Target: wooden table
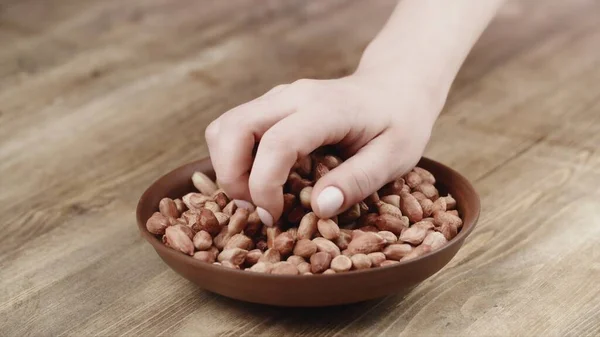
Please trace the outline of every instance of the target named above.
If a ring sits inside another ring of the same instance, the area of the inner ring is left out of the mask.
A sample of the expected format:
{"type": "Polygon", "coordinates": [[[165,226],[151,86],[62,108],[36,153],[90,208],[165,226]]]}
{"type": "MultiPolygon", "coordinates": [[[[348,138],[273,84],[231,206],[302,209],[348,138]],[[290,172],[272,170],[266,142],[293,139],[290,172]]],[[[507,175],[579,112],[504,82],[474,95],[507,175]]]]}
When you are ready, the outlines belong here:
{"type": "Polygon", "coordinates": [[[350,73],[364,48],[386,19],[395,1],[329,0],[325,1],[67,0],[0,0],[0,211],[3,231],[0,241],[0,336],[90,335],[290,335],[484,335],[600,335],[600,42],[600,2],[592,0],[538,0],[509,2],[479,42],[460,73],[426,154],[459,170],[473,181],[483,200],[483,213],[477,229],[451,263],[404,298],[397,296],[337,309],[285,310],[241,303],[205,292],[172,272],[138,234],[133,213],[139,196],[154,179],[179,165],[207,155],[202,130],[219,114],[276,86],[303,77],[330,78],[350,73]]]}

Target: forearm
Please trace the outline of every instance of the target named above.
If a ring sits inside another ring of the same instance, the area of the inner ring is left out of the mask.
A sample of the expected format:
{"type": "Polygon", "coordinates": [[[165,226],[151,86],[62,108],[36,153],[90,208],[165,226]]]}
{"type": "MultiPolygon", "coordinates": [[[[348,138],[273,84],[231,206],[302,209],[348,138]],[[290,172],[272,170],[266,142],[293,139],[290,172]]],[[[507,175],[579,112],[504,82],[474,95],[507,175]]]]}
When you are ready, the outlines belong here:
{"type": "Polygon", "coordinates": [[[438,91],[445,96],[460,67],[474,44],[487,26],[504,0],[401,0],[383,29],[367,48],[362,58],[357,72],[380,72],[393,83],[401,77],[410,77],[399,83],[422,82],[438,91]]]}

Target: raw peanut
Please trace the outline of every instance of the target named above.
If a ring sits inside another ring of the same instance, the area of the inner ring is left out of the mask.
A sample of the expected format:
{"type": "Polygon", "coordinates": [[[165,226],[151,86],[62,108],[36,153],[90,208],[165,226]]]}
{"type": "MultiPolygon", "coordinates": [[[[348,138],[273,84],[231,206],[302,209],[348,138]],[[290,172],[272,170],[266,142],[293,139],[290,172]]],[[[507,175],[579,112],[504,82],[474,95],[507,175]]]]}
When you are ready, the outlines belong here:
{"type": "Polygon", "coordinates": [[[312,274],[311,269],[311,264],[307,262],[303,262],[297,265],[296,266],[299,272],[304,275],[305,274],[307,273],[312,274]]]}
{"type": "Polygon", "coordinates": [[[315,165],[314,172],[314,180],[317,181],[320,179],[329,172],[329,169],[322,163],[318,163],[315,165]]]}
{"type": "Polygon", "coordinates": [[[177,219],[171,218],[168,219],[170,225],[173,226],[178,224],[183,225],[189,227],[187,223],[184,219],[180,218],[177,219]]]}
{"type": "Polygon", "coordinates": [[[193,193],[189,193],[182,197],[182,200],[186,207],[191,210],[197,210],[203,207],[206,202],[211,200],[210,197],[204,195],[200,193],[196,193],[192,192],[193,193]]]}
{"type": "Polygon", "coordinates": [[[280,253],[276,250],[271,248],[267,249],[259,259],[259,262],[264,262],[275,263],[280,261],[281,259],[280,253]]]}
{"type": "Polygon", "coordinates": [[[311,272],[315,274],[317,273],[321,273],[328,269],[332,260],[332,256],[329,254],[325,252],[318,252],[316,253],[310,257],[311,271],[311,272]]]}
{"type": "Polygon", "coordinates": [[[228,242],[232,235],[232,234],[229,233],[228,226],[224,226],[221,230],[218,235],[217,235],[213,238],[213,242],[214,246],[221,250],[225,247],[226,243],[228,242]]]}
{"type": "Polygon", "coordinates": [[[349,243],[352,239],[352,235],[345,232],[340,232],[339,237],[332,241],[341,249],[339,250],[343,250],[347,249],[349,243]]]}
{"type": "Polygon", "coordinates": [[[400,261],[405,261],[413,259],[419,257],[428,253],[432,250],[430,246],[429,245],[421,244],[412,250],[412,252],[402,258],[400,261]]]}
{"type": "Polygon", "coordinates": [[[382,201],[376,202],[376,206],[380,215],[387,214],[394,216],[400,219],[402,217],[402,213],[400,209],[390,204],[388,204],[382,201]]]}
{"type": "Polygon", "coordinates": [[[268,249],[268,246],[266,241],[264,240],[259,240],[256,244],[257,249],[258,249],[264,252],[265,251],[268,249]]]}
{"type": "Polygon", "coordinates": [[[273,267],[273,263],[265,262],[258,262],[251,267],[248,270],[252,272],[266,273],[266,274],[270,273],[273,267]]]}
{"type": "Polygon", "coordinates": [[[229,201],[229,199],[226,194],[222,191],[217,191],[213,198],[214,202],[222,209],[228,205],[229,201]]]}
{"type": "Polygon", "coordinates": [[[349,251],[353,254],[363,253],[366,254],[382,250],[385,245],[386,241],[380,236],[375,233],[367,232],[355,238],[349,243],[348,247],[349,251]]]}
{"type": "Polygon", "coordinates": [[[165,229],[169,226],[169,222],[167,218],[162,214],[158,212],[156,212],[147,220],[146,225],[147,230],[152,234],[161,235],[165,233],[165,229]]]}
{"type": "Polygon", "coordinates": [[[462,220],[457,216],[453,214],[446,212],[438,212],[434,214],[434,224],[437,226],[441,226],[444,224],[451,224],[458,229],[462,226],[462,220]]]}
{"type": "Polygon", "coordinates": [[[402,188],[401,192],[405,193],[409,193],[411,192],[411,188],[407,185],[405,184],[402,188]]]}
{"type": "Polygon", "coordinates": [[[403,214],[408,217],[411,222],[416,222],[420,221],[423,217],[423,211],[419,203],[416,198],[412,195],[408,193],[403,192],[400,197],[401,197],[400,204],[400,209],[403,214]]]}
{"type": "Polygon", "coordinates": [[[309,271],[309,272],[302,273],[302,275],[315,275],[309,271]]]}
{"type": "Polygon", "coordinates": [[[251,266],[257,263],[262,256],[263,254],[261,250],[257,249],[252,249],[254,250],[250,250],[246,255],[244,262],[246,265],[251,266]]]}
{"type": "Polygon", "coordinates": [[[337,167],[343,162],[342,159],[336,156],[332,155],[326,155],[322,158],[321,162],[330,170],[332,170],[337,167]]]}
{"type": "Polygon", "coordinates": [[[281,230],[278,226],[276,227],[267,227],[266,229],[267,243],[267,247],[270,248],[274,248],[275,238],[281,234],[281,230]]]}
{"type": "Polygon", "coordinates": [[[450,210],[446,212],[449,214],[451,214],[458,217],[459,215],[458,211],[456,210],[450,210]]]}
{"type": "Polygon", "coordinates": [[[420,221],[427,221],[433,223],[434,223],[434,218],[432,217],[426,217],[428,218],[424,218],[420,221]]]}
{"type": "Polygon", "coordinates": [[[388,246],[383,250],[383,254],[384,254],[387,260],[398,260],[412,252],[413,248],[411,245],[407,244],[393,244],[388,246]]]}
{"type": "Polygon", "coordinates": [[[341,250],[341,255],[347,256],[349,257],[353,256],[351,252],[347,249],[346,249],[342,251],[341,250]]]}
{"type": "Polygon", "coordinates": [[[434,226],[433,222],[429,221],[426,221],[422,220],[412,225],[411,227],[418,227],[426,230],[430,230],[434,228],[434,226]]]}
{"type": "Polygon", "coordinates": [[[402,233],[399,237],[400,241],[411,243],[411,244],[416,245],[420,244],[424,239],[427,234],[428,230],[428,229],[421,227],[419,227],[414,225],[402,233]]]}
{"type": "Polygon", "coordinates": [[[221,263],[219,262],[213,262],[212,264],[214,265],[221,266],[221,263]]]}
{"type": "Polygon", "coordinates": [[[240,269],[239,265],[237,265],[233,263],[230,261],[222,261],[220,265],[226,268],[235,269],[240,269]]]}
{"type": "Polygon", "coordinates": [[[445,200],[447,205],[446,210],[452,210],[456,208],[456,200],[451,196],[453,195],[449,194],[445,197],[444,198],[445,200]]]}
{"type": "Polygon", "coordinates": [[[179,218],[180,214],[175,203],[172,199],[168,198],[164,198],[160,200],[159,205],[159,209],[160,213],[164,215],[166,217],[179,218]]]}
{"type": "Polygon", "coordinates": [[[230,216],[222,212],[216,212],[218,213],[214,213],[214,215],[218,222],[221,227],[228,225],[230,217],[230,216]]]}
{"type": "Polygon", "coordinates": [[[174,202],[176,206],[176,208],[179,214],[182,214],[187,208],[181,199],[175,199],[174,202]]]}
{"type": "Polygon", "coordinates": [[[194,246],[192,240],[189,235],[183,228],[190,230],[185,226],[177,225],[175,226],[170,226],[165,229],[165,233],[166,245],[173,249],[177,250],[181,252],[190,256],[194,254],[194,246]]]}
{"type": "Polygon", "coordinates": [[[371,261],[373,267],[378,267],[380,266],[382,262],[386,260],[386,257],[384,253],[380,252],[373,252],[375,253],[371,253],[367,254],[367,255],[371,261]]]}
{"type": "Polygon", "coordinates": [[[394,206],[397,208],[401,207],[400,206],[400,197],[399,195],[391,194],[392,195],[388,195],[381,197],[381,201],[394,206]]]}
{"type": "Polygon", "coordinates": [[[339,215],[339,223],[344,225],[349,224],[359,219],[361,212],[359,204],[356,204],[350,207],[350,208],[339,215]]]}
{"type": "Polygon", "coordinates": [[[433,210],[434,202],[429,199],[424,199],[418,202],[420,204],[423,211],[423,216],[428,217],[433,214],[433,210]]]}
{"type": "Polygon", "coordinates": [[[288,214],[296,205],[296,196],[292,194],[286,192],[283,196],[284,201],[283,204],[283,214],[288,214]]]}
{"type": "Polygon", "coordinates": [[[190,210],[186,211],[182,214],[180,219],[183,219],[186,223],[188,227],[192,228],[196,226],[200,226],[198,225],[200,218],[199,213],[195,210],[190,210]]]}
{"type": "Polygon", "coordinates": [[[300,191],[299,195],[300,203],[303,207],[307,209],[311,209],[311,196],[313,188],[312,186],[307,186],[300,191]]]}
{"type": "Polygon", "coordinates": [[[442,247],[447,244],[448,241],[442,233],[433,231],[429,231],[427,235],[423,241],[423,244],[428,245],[430,246],[432,250],[435,250],[442,247]]]}
{"type": "Polygon", "coordinates": [[[338,255],[331,260],[331,269],[335,270],[336,273],[342,273],[347,271],[351,269],[352,267],[352,261],[349,257],[342,255],[338,255]]]}
{"type": "Polygon", "coordinates": [[[194,172],[191,179],[193,184],[202,194],[207,195],[212,195],[218,188],[216,184],[205,174],[201,172],[194,172]]]}
{"type": "Polygon", "coordinates": [[[237,206],[234,201],[230,201],[222,210],[222,212],[230,216],[232,216],[236,210],[237,208],[237,206]]]}
{"type": "Polygon", "coordinates": [[[380,266],[383,267],[397,264],[400,262],[393,260],[386,260],[382,262],[381,262],[380,266]]]}
{"type": "Polygon", "coordinates": [[[190,227],[197,232],[201,230],[207,231],[210,235],[217,235],[221,230],[221,226],[218,220],[213,213],[213,212],[205,208],[199,211],[198,214],[199,216],[197,222],[190,227]]]}
{"type": "Polygon", "coordinates": [[[288,177],[288,179],[286,183],[287,188],[290,192],[291,193],[295,195],[299,194],[302,189],[313,184],[310,180],[302,178],[298,173],[294,172],[292,172],[288,177]]]}
{"type": "MultiPolygon", "coordinates": [[[[306,262],[305,260],[302,256],[292,255],[287,258],[287,262],[289,262],[297,266],[298,265],[301,263],[305,263],[306,262]]],[[[316,251],[316,245],[315,247],[315,253],[316,251]]]]}
{"type": "Polygon", "coordinates": [[[416,167],[412,170],[416,173],[422,178],[422,181],[431,184],[435,184],[436,180],[434,176],[429,171],[419,167],[416,167]]]}
{"type": "Polygon", "coordinates": [[[273,265],[272,271],[271,269],[271,274],[282,275],[296,275],[300,274],[296,266],[288,262],[278,262],[273,265]]]}
{"type": "Polygon", "coordinates": [[[195,230],[194,232],[192,229],[185,225],[181,224],[177,224],[171,227],[176,227],[183,231],[192,241],[195,234],[195,230]]]}
{"type": "Polygon", "coordinates": [[[385,231],[379,231],[377,234],[383,238],[386,242],[386,244],[392,244],[396,242],[397,242],[398,238],[395,234],[390,231],[383,230],[385,231]]]}
{"type": "Polygon", "coordinates": [[[249,212],[246,208],[238,208],[235,212],[230,218],[228,228],[231,235],[235,234],[240,233],[246,228],[248,222],[249,212]]]}
{"type": "Polygon", "coordinates": [[[193,258],[207,263],[211,263],[215,262],[215,257],[213,253],[209,251],[199,251],[193,254],[193,258]]]}
{"type": "Polygon", "coordinates": [[[312,168],[312,158],[309,156],[305,156],[303,157],[298,159],[292,168],[297,171],[296,172],[305,177],[309,176],[311,174],[312,168]]]}
{"type": "Polygon", "coordinates": [[[224,247],[224,249],[240,248],[248,251],[253,249],[254,248],[254,244],[252,240],[244,234],[239,233],[234,235],[229,239],[224,247]]]}
{"type": "Polygon", "coordinates": [[[225,249],[218,255],[217,260],[222,263],[225,261],[229,261],[235,265],[239,265],[243,263],[248,252],[247,250],[239,248],[232,248],[230,249],[225,249]]]}
{"type": "Polygon", "coordinates": [[[434,201],[435,200],[439,197],[439,193],[437,189],[436,189],[434,185],[427,183],[422,183],[415,188],[416,191],[420,191],[421,192],[428,198],[434,201]]]}
{"type": "Polygon", "coordinates": [[[304,258],[308,258],[315,253],[316,253],[317,249],[317,244],[312,241],[308,239],[300,239],[296,244],[293,250],[294,255],[304,258]]]}
{"type": "Polygon", "coordinates": [[[322,273],[323,275],[330,274],[336,274],[336,272],[332,269],[328,269],[326,270],[322,273]]]}
{"type": "Polygon", "coordinates": [[[202,251],[209,249],[212,245],[212,239],[211,235],[207,232],[203,230],[202,230],[198,232],[197,232],[193,238],[193,244],[196,249],[202,251]]]}
{"type": "Polygon", "coordinates": [[[360,218],[359,217],[358,225],[362,227],[367,226],[374,226],[376,225],[376,221],[379,215],[376,213],[365,213],[367,214],[362,214],[360,218]]]}
{"type": "Polygon", "coordinates": [[[318,218],[313,212],[309,212],[302,218],[298,227],[298,234],[297,232],[298,239],[311,239],[317,230],[317,226],[318,218]]]}
{"type": "Polygon", "coordinates": [[[402,191],[405,184],[405,182],[403,178],[399,178],[385,185],[378,193],[382,196],[395,195],[399,195],[401,191],[402,191]]]}
{"type": "Polygon", "coordinates": [[[288,214],[287,218],[290,223],[294,224],[298,224],[304,216],[306,213],[305,214],[305,209],[301,206],[297,206],[288,214]]]}
{"type": "Polygon", "coordinates": [[[221,209],[217,203],[213,201],[208,201],[204,203],[204,208],[210,210],[214,213],[221,212],[221,209]]]}
{"type": "Polygon", "coordinates": [[[332,242],[324,238],[315,238],[311,241],[314,242],[317,246],[317,251],[320,252],[325,252],[332,256],[333,257],[337,256],[341,254],[339,247],[338,247],[332,242]]]}
{"type": "Polygon", "coordinates": [[[352,265],[354,269],[359,270],[363,269],[367,269],[371,267],[372,263],[371,259],[365,254],[356,254],[351,257],[352,265]]]}
{"type": "Polygon", "coordinates": [[[423,183],[423,181],[420,175],[415,172],[411,171],[404,176],[405,183],[412,189],[416,188],[419,185],[423,183]]]}
{"type": "Polygon", "coordinates": [[[421,192],[417,191],[416,191],[411,193],[419,202],[429,199],[421,192]]]}
{"type": "Polygon", "coordinates": [[[370,225],[372,226],[363,226],[358,229],[364,232],[373,232],[375,233],[379,231],[379,230],[376,226],[370,225]]]}
{"type": "Polygon", "coordinates": [[[403,228],[407,227],[405,223],[402,219],[392,215],[388,214],[379,215],[375,223],[375,224],[379,231],[388,231],[396,235],[398,235],[402,232],[403,228]]]}
{"type": "Polygon", "coordinates": [[[333,240],[339,237],[340,233],[340,230],[338,226],[333,220],[329,219],[319,219],[317,223],[317,227],[319,232],[324,238],[329,240],[333,240]]]}
{"type": "Polygon", "coordinates": [[[273,242],[273,248],[279,251],[282,256],[291,254],[294,248],[295,241],[290,233],[286,232],[284,232],[276,236],[273,242]]]}
{"type": "Polygon", "coordinates": [[[358,203],[361,211],[361,214],[367,213],[369,210],[369,206],[363,201],[362,201],[358,203]]]}
{"type": "Polygon", "coordinates": [[[253,236],[259,233],[262,228],[262,222],[261,222],[257,212],[253,211],[252,213],[248,214],[248,220],[246,226],[244,230],[248,236],[253,236]]]}
{"type": "Polygon", "coordinates": [[[437,212],[445,212],[447,208],[447,203],[445,198],[439,198],[434,202],[433,203],[431,211],[428,216],[437,212]]]}
{"type": "Polygon", "coordinates": [[[454,238],[457,234],[458,231],[456,227],[452,224],[448,223],[444,223],[442,226],[436,227],[436,231],[438,231],[443,234],[445,238],[449,241],[454,238]]]}

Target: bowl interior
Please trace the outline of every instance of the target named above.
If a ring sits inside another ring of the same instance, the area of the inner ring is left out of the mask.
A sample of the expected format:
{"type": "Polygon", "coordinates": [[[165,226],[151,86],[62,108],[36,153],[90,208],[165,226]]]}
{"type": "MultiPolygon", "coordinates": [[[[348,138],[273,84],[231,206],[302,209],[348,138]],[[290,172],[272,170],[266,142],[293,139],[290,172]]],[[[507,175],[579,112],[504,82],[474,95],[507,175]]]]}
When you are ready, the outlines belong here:
{"type": "Polygon", "coordinates": [[[177,198],[195,190],[191,180],[193,172],[202,171],[214,179],[214,171],[208,157],[182,166],[161,177],[146,190],[140,199],[137,209],[137,220],[140,233],[153,247],[159,255],[172,269],[205,289],[230,297],[251,302],[283,306],[321,306],[351,303],[381,297],[394,292],[406,291],[436,272],[448,263],[474,228],[479,216],[480,208],[479,198],[472,186],[462,175],[444,165],[424,157],[417,165],[432,172],[437,180],[436,187],[443,193],[450,193],[457,201],[457,208],[463,219],[464,224],[459,234],[445,246],[421,257],[391,266],[331,275],[305,276],[272,275],[229,269],[201,262],[162,245],[161,239],[146,231],[145,224],[147,220],[158,208],[159,201],[164,197],[177,198]],[[290,287],[296,291],[289,292],[290,287]]]}

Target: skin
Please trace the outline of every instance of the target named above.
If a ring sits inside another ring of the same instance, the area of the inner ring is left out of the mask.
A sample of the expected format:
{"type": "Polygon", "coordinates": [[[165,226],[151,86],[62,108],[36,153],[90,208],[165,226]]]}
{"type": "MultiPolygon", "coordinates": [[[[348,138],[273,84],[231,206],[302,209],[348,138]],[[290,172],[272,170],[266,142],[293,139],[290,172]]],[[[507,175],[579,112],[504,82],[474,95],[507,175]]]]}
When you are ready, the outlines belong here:
{"type": "Polygon", "coordinates": [[[291,168],[297,159],[326,144],[338,144],[346,161],[317,182],[311,196],[313,210],[321,218],[331,217],[363,199],[389,181],[411,169],[421,157],[428,142],[434,124],[444,104],[451,85],[461,65],[474,44],[495,14],[503,0],[455,0],[451,1],[429,0],[404,0],[399,2],[386,25],[366,49],[355,72],[343,78],[327,80],[301,79],[292,83],[277,86],[262,96],[228,111],[207,127],[206,138],[218,181],[227,194],[237,200],[252,201],[259,209],[261,218],[266,224],[280,217],[283,207],[283,186],[291,168]],[[323,189],[332,186],[340,190],[341,206],[335,209],[322,209],[317,201],[323,189]],[[258,141],[259,145],[253,161],[253,149],[258,141]]]}

